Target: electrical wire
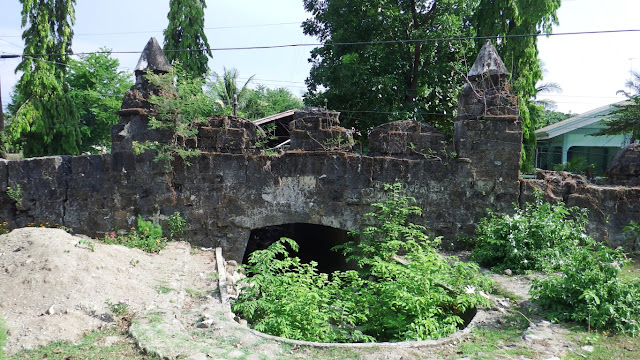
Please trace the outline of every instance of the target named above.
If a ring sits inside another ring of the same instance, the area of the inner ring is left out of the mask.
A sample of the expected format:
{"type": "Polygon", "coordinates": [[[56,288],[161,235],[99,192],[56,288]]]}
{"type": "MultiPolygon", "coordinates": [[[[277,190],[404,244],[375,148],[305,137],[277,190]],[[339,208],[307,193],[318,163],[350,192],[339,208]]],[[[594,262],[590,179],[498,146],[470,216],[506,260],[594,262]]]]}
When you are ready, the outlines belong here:
{"type": "MultiPolygon", "coordinates": [[[[169,49],[163,51],[167,52],[176,52],[233,51],[274,49],[300,47],[323,46],[352,46],[375,45],[404,44],[433,42],[452,41],[516,38],[551,36],[563,36],[584,35],[603,34],[626,33],[633,33],[640,32],[640,29],[622,29],[620,30],[586,31],[580,32],[568,32],[544,34],[542,33],[535,34],[480,36],[458,37],[448,37],[417,39],[394,40],[382,41],[346,42],[324,43],[308,43],[286,44],[257,46],[239,47],[206,48],[194,49],[169,49]]],[[[110,54],[139,54],[143,51],[95,51],[94,52],[62,53],[23,54],[20,56],[66,56],[112,53],[110,54]]]]}

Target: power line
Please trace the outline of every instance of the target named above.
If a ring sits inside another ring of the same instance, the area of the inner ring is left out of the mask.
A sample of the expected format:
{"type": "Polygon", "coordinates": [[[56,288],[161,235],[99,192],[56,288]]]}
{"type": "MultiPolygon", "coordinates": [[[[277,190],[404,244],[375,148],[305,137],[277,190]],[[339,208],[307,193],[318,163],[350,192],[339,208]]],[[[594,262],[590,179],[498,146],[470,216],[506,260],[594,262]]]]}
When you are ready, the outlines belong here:
{"type": "MultiPolygon", "coordinates": [[[[563,36],[586,35],[602,34],[631,33],[640,32],[640,29],[627,29],[625,30],[583,31],[584,32],[569,32],[545,34],[540,33],[536,34],[508,35],[499,36],[495,35],[491,36],[447,37],[436,38],[374,41],[352,42],[318,43],[308,43],[286,44],[257,46],[239,47],[206,48],[194,49],[173,49],[163,50],[166,52],[183,52],[226,51],[255,50],[319,46],[351,46],[374,45],[405,44],[433,42],[473,40],[537,37],[548,36],[563,36]]],[[[64,53],[23,54],[23,56],[52,56],[101,54],[105,53],[118,54],[139,54],[143,51],[96,51],[92,52],[64,53]]]]}
{"type": "MultiPolygon", "coordinates": [[[[266,27],[288,25],[293,25],[295,24],[300,25],[303,23],[300,21],[296,22],[269,23],[263,24],[241,25],[230,26],[212,27],[206,27],[202,30],[217,30],[228,29],[245,28],[266,27]]],[[[74,36],[95,36],[118,35],[145,34],[150,33],[162,33],[164,30],[146,30],[142,31],[115,32],[103,33],[82,33],[74,34],[74,36]]],[[[11,38],[16,37],[21,37],[21,35],[2,35],[2,37],[11,38]]]]}

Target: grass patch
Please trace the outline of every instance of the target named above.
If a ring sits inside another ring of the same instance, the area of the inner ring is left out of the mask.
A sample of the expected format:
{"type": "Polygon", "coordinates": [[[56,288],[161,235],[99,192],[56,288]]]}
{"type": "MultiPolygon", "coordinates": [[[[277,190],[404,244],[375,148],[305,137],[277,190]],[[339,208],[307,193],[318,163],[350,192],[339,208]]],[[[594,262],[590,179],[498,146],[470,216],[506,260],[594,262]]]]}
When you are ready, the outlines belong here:
{"type": "Polygon", "coordinates": [[[153,355],[145,354],[139,349],[131,339],[125,336],[115,328],[110,328],[100,331],[95,331],[87,333],[78,344],[73,344],[72,342],[60,341],[31,350],[22,351],[14,355],[6,358],[9,359],[100,359],[161,359],[153,355]],[[111,341],[114,337],[118,337],[117,341],[111,341]]]}
{"type": "Polygon", "coordinates": [[[159,285],[155,287],[156,291],[160,294],[167,294],[173,291],[174,289],[168,287],[163,285],[159,285]]]}
{"type": "Polygon", "coordinates": [[[5,320],[0,315],[0,360],[5,359],[4,352],[4,350],[3,350],[6,345],[7,341],[7,327],[5,323],[5,320]]]}
{"type": "Polygon", "coordinates": [[[206,296],[204,292],[197,290],[188,288],[184,290],[186,293],[195,298],[202,298],[206,296]]]}
{"type": "Polygon", "coordinates": [[[640,337],[634,337],[622,334],[610,335],[585,332],[582,327],[577,327],[571,331],[575,336],[574,341],[579,344],[578,348],[573,352],[568,352],[566,359],[599,359],[606,360],[610,359],[633,360],[637,359],[640,352],[640,337]],[[580,348],[585,345],[593,346],[594,351],[590,353],[580,348]]]}

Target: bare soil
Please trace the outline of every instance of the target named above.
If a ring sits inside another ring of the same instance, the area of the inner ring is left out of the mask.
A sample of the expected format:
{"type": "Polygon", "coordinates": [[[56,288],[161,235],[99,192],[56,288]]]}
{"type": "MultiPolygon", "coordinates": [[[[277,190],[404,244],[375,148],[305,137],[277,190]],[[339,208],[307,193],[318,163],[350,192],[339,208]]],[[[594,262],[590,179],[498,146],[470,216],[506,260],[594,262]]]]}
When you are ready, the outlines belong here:
{"type": "MultiPolygon", "coordinates": [[[[362,348],[301,346],[260,335],[234,321],[228,305],[220,300],[215,252],[192,249],[188,243],[172,242],[157,255],[116,245],[108,245],[83,237],[73,236],[59,229],[25,228],[0,236],[0,316],[5,318],[9,333],[6,353],[11,354],[59,340],[77,341],[87,331],[109,326],[115,320],[108,303],[126,303],[133,316],[129,334],[143,350],[168,358],[216,359],[349,358],[374,359],[424,359],[459,358],[456,347],[462,340],[436,346],[386,346],[362,348]]],[[[510,346],[530,347],[535,355],[531,358],[550,359],[564,354],[576,347],[568,341],[565,329],[539,319],[532,319],[532,323],[516,344],[505,344],[505,350],[510,346]]],[[[484,310],[484,316],[478,325],[491,329],[517,304],[505,299],[497,299],[494,307],[484,310]]],[[[527,302],[529,278],[492,275],[494,280],[510,291],[522,297],[518,302],[527,302]]]]}

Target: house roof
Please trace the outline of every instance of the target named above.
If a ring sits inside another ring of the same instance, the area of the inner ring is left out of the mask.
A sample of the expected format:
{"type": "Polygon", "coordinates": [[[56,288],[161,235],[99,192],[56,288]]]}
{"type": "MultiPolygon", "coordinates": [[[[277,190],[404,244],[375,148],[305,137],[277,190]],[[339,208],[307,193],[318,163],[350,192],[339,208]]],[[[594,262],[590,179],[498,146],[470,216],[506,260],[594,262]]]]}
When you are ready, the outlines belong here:
{"type": "Polygon", "coordinates": [[[266,117],[253,121],[253,123],[259,126],[266,124],[273,121],[285,118],[291,116],[293,116],[296,110],[294,109],[295,110],[290,110],[276,114],[266,117]]]}
{"type": "Polygon", "coordinates": [[[628,100],[625,100],[620,102],[603,106],[578,115],[540,129],[535,131],[536,137],[539,140],[545,140],[553,138],[583,127],[602,121],[605,116],[610,114],[615,108],[615,106],[625,103],[628,100]]]}

